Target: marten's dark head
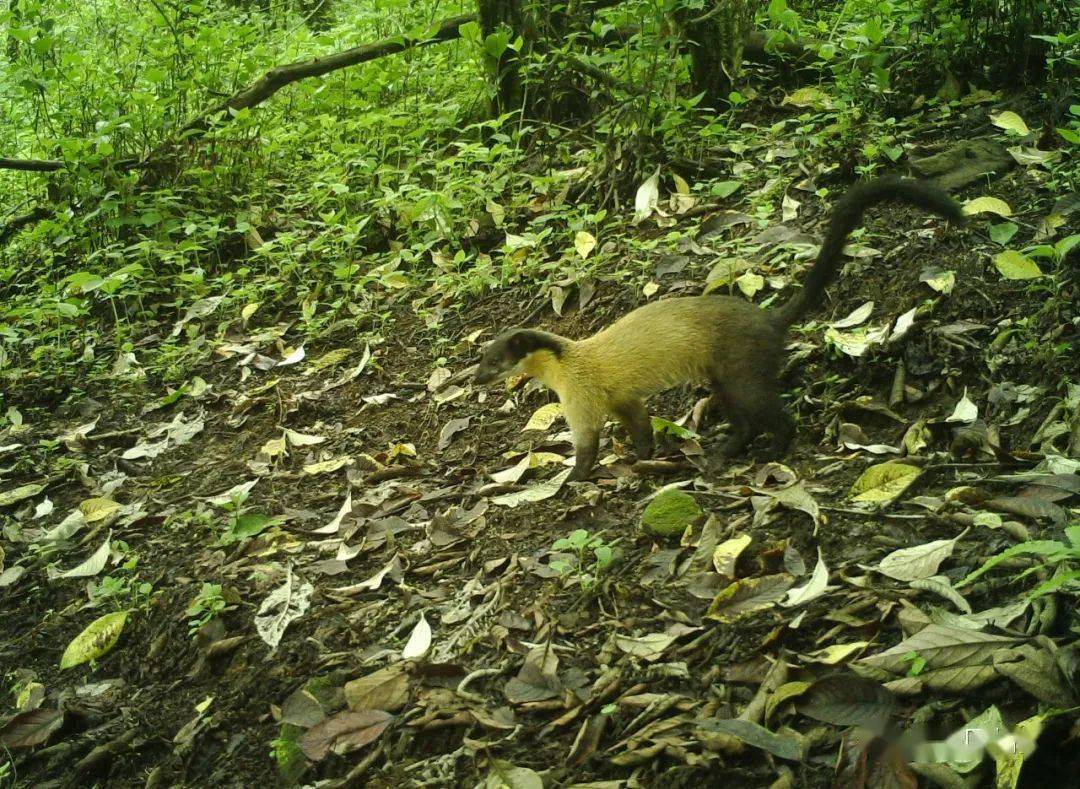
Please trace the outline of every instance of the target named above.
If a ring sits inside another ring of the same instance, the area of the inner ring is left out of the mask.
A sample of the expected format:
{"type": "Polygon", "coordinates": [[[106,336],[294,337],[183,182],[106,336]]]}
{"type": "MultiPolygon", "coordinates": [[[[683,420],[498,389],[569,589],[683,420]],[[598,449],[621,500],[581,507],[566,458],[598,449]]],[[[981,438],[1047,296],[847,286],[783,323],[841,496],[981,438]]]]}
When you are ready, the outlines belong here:
{"type": "Polygon", "coordinates": [[[488,344],[482,353],[474,379],[476,383],[484,384],[503,379],[516,372],[521,362],[532,353],[541,350],[551,351],[557,358],[562,354],[566,340],[556,335],[537,330],[527,329],[512,329],[501,334],[488,344]]]}

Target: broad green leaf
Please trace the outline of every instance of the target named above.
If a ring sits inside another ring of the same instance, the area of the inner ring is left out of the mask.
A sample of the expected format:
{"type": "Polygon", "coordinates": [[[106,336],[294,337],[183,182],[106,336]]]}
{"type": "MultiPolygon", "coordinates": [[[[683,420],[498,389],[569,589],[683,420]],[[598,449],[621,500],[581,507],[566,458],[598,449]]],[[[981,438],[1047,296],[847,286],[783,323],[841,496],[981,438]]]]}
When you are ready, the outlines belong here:
{"type": "Polygon", "coordinates": [[[743,294],[747,297],[751,298],[764,287],[765,279],[760,275],[749,271],[744,273],[735,279],[735,283],[743,294]]]}
{"type": "Polygon", "coordinates": [[[105,280],[99,276],[86,272],[77,272],[67,279],[69,287],[81,293],[88,293],[98,289],[105,284],[105,280]]]}
{"type": "Polygon", "coordinates": [[[710,194],[722,199],[730,196],[743,185],[740,181],[729,180],[715,183],[710,188],[710,194]]]}
{"type": "Polygon", "coordinates": [[[73,667],[102,657],[112,649],[121,635],[128,615],[128,611],[118,611],[100,617],[92,622],[68,644],[61,658],[59,666],[61,670],[73,667]]]}
{"type": "Polygon", "coordinates": [[[651,417],[651,425],[654,432],[670,435],[685,440],[699,438],[698,434],[693,431],[674,422],[658,417],[651,417]]]}
{"type": "Polygon", "coordinates": [[[1055,243],[1054,248],[1054,252],[1055,256],[1059,261],[1064,259],[1066,255],[1080,243],[1080,234],[1075,234],[1064,238],[1055,243]]]}
{"type": "Polygon", "coordinates": [[[1003,222],[989,225],[989,235],[992,241],[1002,246],[1008,243],[1015,235],[1019,226],[1012,222],[1003,222]]]}
{"type": "Polygon", "coordinates": [[[819,88],[811,86],[798,89],[787,95],[782,101],[782,105],[789,105],[801,108],[811,107],[817,109],[827,109],[832,107],[833,103],[831,97],[819,88]]]}
{"type": "Polygon", "coordinates": [[[1043,273],[1037,264],[1025,255],[1015,250],[1006,250],[994,256],[994,264],[1003,277],[1010,280],[1023,280],[1041,277],[1043,273]]]}
{"type": "Polygon", "coordinates": [[[227,537],[231,541],[241,541],[256,536],[272,524],[280,522],[276,519],[259,513],[242,513],[231,523],[227,537]]]}

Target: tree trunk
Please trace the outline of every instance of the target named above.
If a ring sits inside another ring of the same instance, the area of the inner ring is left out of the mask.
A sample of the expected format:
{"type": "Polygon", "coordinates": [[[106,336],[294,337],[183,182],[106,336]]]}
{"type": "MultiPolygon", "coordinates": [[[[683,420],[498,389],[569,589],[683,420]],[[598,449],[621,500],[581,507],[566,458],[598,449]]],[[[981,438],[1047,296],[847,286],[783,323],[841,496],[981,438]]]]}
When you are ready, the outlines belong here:
{"type": "Polygon", "coordinates": [[[748,0],[712,0],[703,13],[699,10],[680,9],[675,15],[687,45],[690,61],[690,74],[693,91],[702,94],[705,105],[715,107],[726,100],[741,66],[744,45],[753,21],[753,8],[748,0]]]}
{"type": "MultiPolygon", "coordinates": [[[[506,112],[522,109],[524,98],[524,84],[519,56],[523,55],[507,47],[497,58],[485,52],[484,60],[493,89],[491,115],[496,117],[506,112]]],[[[482,35],[486,38],[502,30],[508,32],[512,41],[518,35],[525,37],[525,21],[522,6],[523,0],[478,0],[478,17],[482,35]]],[[[522,48],[528,47],[527,42],[522,48]]]]}
{"type": "MultiPolygon", "coordinates": [[[[13,28],[18,27],[22,21],[22,13],[20,0],[9,0],[8,6],[10,17],[8,27],[9,31],[13,28]]],[[[9,32],[6,43],[6,49],[7,61],[9,65],[13,65],[18,58],[19,50],[19,41],[9,32]]]]}

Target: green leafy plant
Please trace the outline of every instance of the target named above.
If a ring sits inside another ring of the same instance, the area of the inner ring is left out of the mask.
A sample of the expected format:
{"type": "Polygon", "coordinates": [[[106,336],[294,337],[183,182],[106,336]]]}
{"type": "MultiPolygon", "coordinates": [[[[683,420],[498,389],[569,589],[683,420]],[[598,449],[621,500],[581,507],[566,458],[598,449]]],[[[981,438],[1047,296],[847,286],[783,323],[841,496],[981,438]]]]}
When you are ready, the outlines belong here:
{"type": "Polygon", "coordinates": [[[148,603],[153,592],[153,585],[148,582],[140,582],[137,575],[129,576],[118,576],[106,575],[99,581],[91,586],[89,594],[92,602],[108,602],[119,610],[125,610],[144,606],[148,603]]]}
{"type": "Polygon", "coordinates": [[[108,574],[88,586],[88,593],[92,602],[109,604],[118,610],[129,610],[147,605],[153,592],[153,585],[147,582],[140,581],[137,571],[138,557],[124,540],[113,540],[111,544],[112,550],[124,556],[124,561],[117,569],[117,575],[108,574]]]}
{"type": "Polygon", "coordinates": [[[1016,575],[1015,580],[1022,579],[1039,570],[1048,570],[1052,572],[1051,577],[1040,583],[1028,592],[1027,599],[1034,599],[1045,595],[1080,586],[1080,523],[1069,525],[1065,530],[1067,542],[1055,540],[1031,540],[1011,546],[986,560],[983,565],[959,582],[958,587],[966,586],[1002,563],[1018,557],[1033,557],[1037,563],[1016,575]]]}
{"type": "Polygon", "coordinates": [[[916,677],[920,675],[925,668],[926,664],[925,658],[921,657],[917,652],[911,651],[903,655],[902,659],[910,664],[907,674],[910,677],[916,677]]]}
{"type": "Polygon", "coordinates": [[[194,637],[200,628],[219,615],[228,605],[223,595],[221,585],[204,582],[198,594],[189,605],[186,611],[188,619],[189,634],[194,637]]]}
{"type": "Polygon", "coordinates": [[[614,558],[613,545],[607,543],[598,535],[591,535],[587,530],[579,529],[572,532],[566,537],[555,541],[552,546],[552,551],[571,551],[574,555],[574,561],[557,559],[550,562],[550,567],[563,576],[575,575],[577,582],[584,591],[595,587],[604,571],[610,566],[614,558]]]}
{"type": "Polygon", "coordinates": [[[225,511],[227,516],[224,530],[219,539],[220,545],[229,545],[246,540],[258,535],[269,526],[280,523],[280,519],[260,513],[249,511],[246,504],[250,494],[248,490],[240,490],[232,495],[228,501],[221,504],[221,509],[225,511]]]}

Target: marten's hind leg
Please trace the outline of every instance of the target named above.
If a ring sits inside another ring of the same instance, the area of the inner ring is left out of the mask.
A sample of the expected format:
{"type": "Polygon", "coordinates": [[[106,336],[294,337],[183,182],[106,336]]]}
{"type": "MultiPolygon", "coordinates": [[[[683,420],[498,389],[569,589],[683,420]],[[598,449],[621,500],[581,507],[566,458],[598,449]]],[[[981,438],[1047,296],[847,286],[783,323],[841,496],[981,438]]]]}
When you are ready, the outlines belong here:
{"type": "Polygon", "coordinates": [[[717,418],[722,414],[730,426],[730,434],[721,446],[720,453],[726,457],[737,456],[743,452],[747,444],[755,435],[749,410],[730,383],[722,383],[714,378],[708,408],[717,418]]]}
{"type": "Polygon", "coordinates": [[[772,439],[768,449],[761,453],[760,458],[764,460],[777,460],[783,457],[788,451],[794,437],[795,427],[794,421],[784,407],[781,399],[774,386],[771,390],[765,392],[759,403],[758,411],[755,418],[762,432],[771,433],[772,439]]]}

